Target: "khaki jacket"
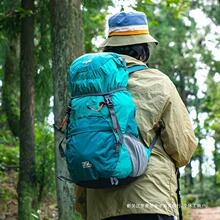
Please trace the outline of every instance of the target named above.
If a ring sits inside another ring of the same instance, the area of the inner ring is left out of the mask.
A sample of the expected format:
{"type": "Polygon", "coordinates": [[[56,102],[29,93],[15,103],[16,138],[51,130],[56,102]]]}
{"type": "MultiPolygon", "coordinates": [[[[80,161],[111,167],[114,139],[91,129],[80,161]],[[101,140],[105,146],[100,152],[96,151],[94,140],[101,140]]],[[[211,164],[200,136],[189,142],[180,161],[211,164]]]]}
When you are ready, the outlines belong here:
{"type": "MultiPolygon", "coordinates": [[[[135,181],[125,186],[121,186],[113,189],[87,189],[87,220],[98,220],[113,216],[141,213],[153,213],[164,214],[174,216],[178,216],[177,199],[176,191],[177,187],[176,174],[176,167],[185,166],[189,161],[196,147],[196,142],[189,115],[175,87],[171,81],[166,75],[155,69],[145,69],[131,74],[128,83],[128,88],[131,93],[136,104],[136,119],[145,144],[149,146],[155,134],[155,128],[161,122],[164,127],[161,133],[161,137],[154,147],[148,167],[144,175],[140,177],[135,181]]],[[[143,63],[129,56],[124,56],[128,65],[143,64],[143,63]]]]}

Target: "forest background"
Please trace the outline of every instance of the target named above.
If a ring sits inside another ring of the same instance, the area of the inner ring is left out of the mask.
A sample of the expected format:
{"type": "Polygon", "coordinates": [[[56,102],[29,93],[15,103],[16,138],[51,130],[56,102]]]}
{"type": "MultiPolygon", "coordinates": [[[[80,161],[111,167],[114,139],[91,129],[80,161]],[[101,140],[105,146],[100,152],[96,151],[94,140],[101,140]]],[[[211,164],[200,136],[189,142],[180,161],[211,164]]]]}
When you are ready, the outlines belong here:
{"type": "Polygon", "coordinates": [[[73,185],[56,180],[57,175],[66,173],[65,163],[60,157],[56,146],[60,141],[62,134],[54,128],[53,124],[58,122],[64,117],[68,94],[66,85],[68,68],[72,60],[84,53],[99,51],[98,45],[105,38],[106,28],[106,18],[117,11],[124,10],[136,10],[143,11],[148,17],[149,26],[151,33],[160,43],[154,51],[148,65],[157,68],[169,76],[176,86],[183,101],[190,112],[198,143],[198,147],[191,161],[185,168],[181,169],[181,188],[185,219],[191,220],[191,208],[220,206],[220,1],[214,0],[138,0],[128,1],[104,0],[20,0],[1,0],[0,5],[0,169],[0,219],[19,219],[23,220],[40,219],[81,219],[74,206],[76,196],[73,185]]]}

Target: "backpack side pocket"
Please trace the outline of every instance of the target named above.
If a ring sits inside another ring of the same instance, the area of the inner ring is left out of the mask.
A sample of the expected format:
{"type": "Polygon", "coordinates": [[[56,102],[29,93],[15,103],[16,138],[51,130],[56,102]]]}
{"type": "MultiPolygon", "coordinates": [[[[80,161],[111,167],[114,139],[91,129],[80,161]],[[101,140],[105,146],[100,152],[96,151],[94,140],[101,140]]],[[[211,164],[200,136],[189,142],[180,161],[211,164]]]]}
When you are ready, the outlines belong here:
{"type": "Polygon", "coordinates": [[[132,177],[136,177],[142,175],[145,171],[147,167],[150,157],[151,151],[141,143],[139,139],[138,139],[134,136],[128,133],[127,132],[124,136],[124,143],[130,155],[132,163],[133,170],[131,175],[132,177]]]}

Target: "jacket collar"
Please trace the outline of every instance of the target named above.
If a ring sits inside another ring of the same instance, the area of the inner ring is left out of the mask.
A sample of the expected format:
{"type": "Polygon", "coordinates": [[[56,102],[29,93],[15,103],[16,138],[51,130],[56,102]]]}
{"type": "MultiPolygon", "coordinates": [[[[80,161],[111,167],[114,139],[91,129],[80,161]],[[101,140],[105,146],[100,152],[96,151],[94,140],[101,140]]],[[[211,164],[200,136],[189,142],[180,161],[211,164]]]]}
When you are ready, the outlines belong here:
{"type": "Polygon", "coordinates": [[[130,56],[124,55],[122,55],[126,62],[128,67],[136,65],[147,65],[145,63],[134,58],[130,56]]]}

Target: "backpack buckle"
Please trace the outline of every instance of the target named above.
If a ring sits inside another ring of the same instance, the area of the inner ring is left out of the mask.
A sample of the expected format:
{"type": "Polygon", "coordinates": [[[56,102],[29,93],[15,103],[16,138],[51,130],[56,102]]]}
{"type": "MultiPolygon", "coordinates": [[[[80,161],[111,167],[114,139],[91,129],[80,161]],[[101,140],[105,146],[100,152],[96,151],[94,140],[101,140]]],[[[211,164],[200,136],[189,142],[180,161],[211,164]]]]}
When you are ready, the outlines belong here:
{"type": "Polygon", "coordinates": [[[109,95],[105,95],[107,96],[104,96],[105,100],[107,106],[111,108],[113,107],[113,103],[109,95]]]}

